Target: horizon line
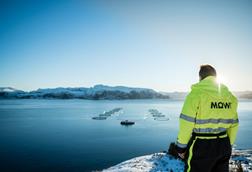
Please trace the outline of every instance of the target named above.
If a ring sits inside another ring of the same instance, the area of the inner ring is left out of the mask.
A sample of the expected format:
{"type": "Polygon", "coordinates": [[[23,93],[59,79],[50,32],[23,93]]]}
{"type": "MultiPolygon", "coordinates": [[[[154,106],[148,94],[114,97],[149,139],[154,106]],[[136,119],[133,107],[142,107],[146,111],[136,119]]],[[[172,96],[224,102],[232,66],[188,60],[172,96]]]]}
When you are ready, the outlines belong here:
{"type": "MultiPolygon", "coordinates": [[[[48,89],[65,88],[91,88],[96,86],[99,85],[111,87],[121,87],[136,88],[147,89],[151,89],[157,92],[172,93],[177,93],[175,92],[181,93],[185,93],[190,92],[190,88],[188,91],[184,90],[175,90],[163,91],[159,91],[161,90],[145,87],[134,86],[118,85],[111,85],[99,84],[95,84],[92,86],[63,86],[47,87],[39,87],[35,89],[20,89],[16,87],[10,86],[0,86],[0,88],[11,88],[17,90],[28,92],[35,91],[39,89],[48,89]]],[[[232,92],[252,92],[252,90],[229,90],[232,92]]]]}

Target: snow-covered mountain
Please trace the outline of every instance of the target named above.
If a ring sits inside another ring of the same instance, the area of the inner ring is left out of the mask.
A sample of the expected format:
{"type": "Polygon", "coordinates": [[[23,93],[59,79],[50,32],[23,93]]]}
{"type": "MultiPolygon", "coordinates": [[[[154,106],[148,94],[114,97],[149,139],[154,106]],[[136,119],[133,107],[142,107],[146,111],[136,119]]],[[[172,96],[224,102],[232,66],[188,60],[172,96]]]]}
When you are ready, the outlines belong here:
{"type": "MultiPolygon", "coordinates": [[[[170,99],[183,100],[184,100],[188,93],[189,92],[160,92],[161,94],[166,95],[170,97],[170,99]]],[[[237,91],[232,93],[240,99],[252,99],[252,91],[237,91]]]]}
{"type": "MultiPolygon", "coordinates": [[[[17,98],[46,98],[67,99],[75,98],[86,99],[143,99],[151,99],[155,98],[168,99],[184,100],[188,92],[158,92],[148,88],[140,88],[121,86],[108,86],[99,84],[89,88],[85,87],[73,87],[75,88],[68,87],[66,88],[62,87],[54,88],[38,89],[34,91],[27,92],[10,87],[0,87],[0,99],[17,98]]],[[[233,93],[240,99],[252,99],[252,91],[242,91],[233,93]]]]}
{"type": "Polygon", "coordinates": [[[241,91],[239,92],[234,92],[235,95],[240,98],[245,99],[252,99],[252,91],[241,91]]]}
{"type": "Polygon", "coordinates": [[[159,92],[162,93],[164,95],[166,95],[170,97],[172,99],[180,100],[184,100],[188,93],[189,92],[159,92]]]}
{"type": "Polygon", "coordinates": [[[117,86],[111,87],[113,86],[108,86],[100,84],[99,85],[95,85],[95,86],[88,89],[88,93],[91,94],[95,93],[99,91],[118,91],[122,92],[129,93],[132,91],[140,92],[143,91],[148,91],[154,93],[155,91],[151,89],[145,88],[128,87],[124,86],[117,86]]]}
{"type": "Polygon", "coordinates": [[[0,92],[10,92],[19,91],[11,87],[0,87],[0,92]]]}
{"type": "Polygon", "coordinates": [[[74,98],[87,99],[92,99],[96,100],[103,99],[150,99],[157,98],[166,99],[170,97],[168,96],[163,94],[147,88],[139,88],[120,86],[95,85],[95,86],[89,88],[83,87],[69,88],[65,88],[61,87],[55,88],[40,89],[33,91],[27,92],[19,90],[9,87],[1,87],[0,90],[0,98],[4,99],[13,98],[45,98],[68,99],[74,98]]]}

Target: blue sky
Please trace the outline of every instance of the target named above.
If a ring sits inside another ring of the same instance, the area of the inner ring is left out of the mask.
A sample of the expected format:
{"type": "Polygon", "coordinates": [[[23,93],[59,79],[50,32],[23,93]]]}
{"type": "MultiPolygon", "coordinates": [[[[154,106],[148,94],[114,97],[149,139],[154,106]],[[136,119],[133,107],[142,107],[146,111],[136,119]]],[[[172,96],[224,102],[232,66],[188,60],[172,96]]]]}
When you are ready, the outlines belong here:
{"type": "Polygon", "coordinates": [[[186,91],[190,90],[190,85],[198,81],[198,69],[201,64],[209,63],[216,67],[218,73],[231,90],[252,90],[252,33],[252,1],[246,0],[233,1],[229,0],[225,1],[174,1],[118,1],[114,0],[102,1],[72,1],[57,0],[53,1],[0,1],[0,86],[11,86],[19,89],[30,90],[49,87],[74,87],[83,86],[88,87],[96,84],[121,85],[152,88],[159,91],[186,91]]]}

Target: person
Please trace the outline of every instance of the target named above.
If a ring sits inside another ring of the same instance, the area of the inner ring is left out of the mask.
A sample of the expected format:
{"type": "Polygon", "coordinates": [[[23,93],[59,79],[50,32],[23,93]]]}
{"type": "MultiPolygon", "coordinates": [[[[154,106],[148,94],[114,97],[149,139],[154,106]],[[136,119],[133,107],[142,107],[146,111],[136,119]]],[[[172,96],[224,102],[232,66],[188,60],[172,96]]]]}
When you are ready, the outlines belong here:
{"type": "Polygon", "coordinates": [[[180,157],[185,160],[186,164],[185,167],[185,171],[190,172],[229,172],[229,160],[231,155],[232,147],[235,141],[237,133],[239,120],[238,119],[237,109],[238,103],[237,98],[231,93],[225,85],[218,83],[216,78],[217,74],[215,69],[210,65],[201,65],[199,72],[200,81],[191,87],[191,91],[186,97],[179,120],[179,131],[176,144],[176,149],[180,157]]]}

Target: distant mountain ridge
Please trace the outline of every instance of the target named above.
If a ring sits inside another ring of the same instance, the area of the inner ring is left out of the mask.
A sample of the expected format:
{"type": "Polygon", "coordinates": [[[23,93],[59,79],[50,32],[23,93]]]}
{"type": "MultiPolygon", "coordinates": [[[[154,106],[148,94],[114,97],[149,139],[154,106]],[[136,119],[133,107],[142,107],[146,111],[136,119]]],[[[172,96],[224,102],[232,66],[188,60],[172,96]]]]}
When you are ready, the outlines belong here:
{"type": "MultiPolygon", "coordinates": [[[[30,92],[20,90],[10,87],[0,87],[0,99],[27,99],[44,98],[65,99],[75,99],[73,98],[84,99],[96,100],[105,99],[169,99],[184,100],[188,92],[158,92],[152,89],[146,88],[141,88],[121,86],[109,86],[100,84],[92,87],[64,87],[52,88],[38,89],[34,91],[28,91],[30,92]]],[[[237,92],[233,92],[238,98],[243,99],[252,99],[252,91],[241,91],[237,92]]]]}
{"type": "Polygon", "coordinates": [[[73,88],[69,87],[68,88],[60,87],[56,88],[36,89],[38,90],[28,92],[20,90],[15,89],[11,87],[0,87],[0,98],[3,99],[15,99],[13,98],[20,99],[46,98],[63,99],[71,99],[75,98],[84,99],[98,100],[103,99],[155,99],[168,99],[169,97],[170,96],[154,91],[153,89],[143,88],[138,88],[122,86],[108,86],[99,84],[89,88],[83,87],[77,87],[73,88]]]}
{"type": "MultiPolygon", "coordinates": [[[[159,92],[163,94],[163,95],[167,95],[171,98],[169,99],[184,100],[188,93],[189,92],[159,92]]],[[[242,99],[252,99],[252,91],[236,91],[232,92],[237,98],[242,99]]]]}
{"type": "Polygon", "coordinates": [[[239,92],[234,92],[234,93],[238,98],[245,99],[252,99],[252,91],[241,91],[239,92]]]}
{"type": "Polygon", "coordinates": [[[11,87],[0,87],[0,92],[8,92],[19,91],[11,87]]]}

